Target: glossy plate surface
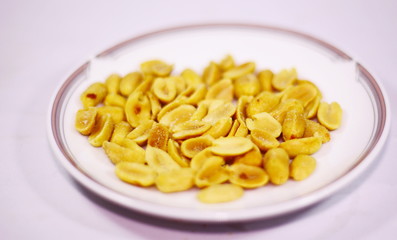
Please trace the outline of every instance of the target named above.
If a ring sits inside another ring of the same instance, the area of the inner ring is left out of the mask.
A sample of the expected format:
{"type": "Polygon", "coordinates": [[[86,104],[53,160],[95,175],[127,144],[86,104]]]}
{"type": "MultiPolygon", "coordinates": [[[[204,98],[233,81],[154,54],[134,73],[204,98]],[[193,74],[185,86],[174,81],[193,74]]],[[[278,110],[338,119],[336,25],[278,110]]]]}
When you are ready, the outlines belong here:
{"type": "Polygon", "coordinates": [[[384,144],[390,127],[390,113],[388,100],[382,87],[376,79],[360,64],[343,52],[325,42],[304,34],[268,26],[229,24],[214,24],[173,28],[150,33],[127,40],[101,53],[81,66],[68,77],[56,91],[50,108],[49,139],[56,156],[68,172],[80,183],[97,194],[115,203],[143,213],[166,218],[199,222],[232,222],[268,218],[300,209],[322,200],[351,182],[373,162],[384,144]],[[111,73],[125,74],[138,69],[141,62],[152,59],[161,59],[174,64],[174,74],[188,67],[200,72],[211,60],[218,61],[227,54],[232,54],[238,64],[255,60],[258,69],[270,69],[277,73],[280,69],[296,67],[300,79],[307,79],[315,83],[323,93],[324,100],[328,102],[337,101],[342,106],[344,113],[342,127],[331,133],[332,140],[324,145],[314,156],[319,163],[314,175],[302,182],[291,181],[281,186],[268,185],[258,189],[246,191],[243,197],[237,201],[222,204],[210,205],[200,203],[196,198],[197,189],[179,193],[164,194],[153,188],[139,188],[122,182],[114,175],[114,167],[101,148],[95,148],[88,144],[87,138],[79,134],[74,128],[75,112],[82,107],[79,99],[80,95],[88,85],[96,81],[103,81],[111,73]]]}

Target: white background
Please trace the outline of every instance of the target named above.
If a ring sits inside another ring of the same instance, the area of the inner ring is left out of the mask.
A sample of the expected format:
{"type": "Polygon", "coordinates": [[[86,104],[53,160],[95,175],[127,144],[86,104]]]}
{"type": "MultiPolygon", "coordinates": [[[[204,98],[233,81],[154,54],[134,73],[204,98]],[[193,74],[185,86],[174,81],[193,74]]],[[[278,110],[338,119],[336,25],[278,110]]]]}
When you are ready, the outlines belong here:
{"type": "Polygon", "coordinates": [[[278,26],[302,32],[329,42],[346,52],[372,72],[386,89],[391,103],[392,119],[396,119],[397,85],[396,77],[397,59],[397,1],[390,0],[346,1],[342,0],[312,1],[234,1],[230,0],[174,1],[69,0],[63,1],[37,0],[0,0],[0,146],[1,154],[0,177],[0,239],[218,239],[394,239],[397,234],[397,188],[395,174],[397,167],[397,131],[393,125],[388,140],[376,163],[356,181],[330,198],[305,210],[272,219],[246,223],[218,225],[184,223],[153,218],[123,209],[97,197],[83,188],[72,179],[59,164],[52,153],[46,137],[47,114],[53,93],[65,77],[89,58],[118,42],[144,33],[173,26],[202,23],[226,22],[249,23],[278,26]]]}

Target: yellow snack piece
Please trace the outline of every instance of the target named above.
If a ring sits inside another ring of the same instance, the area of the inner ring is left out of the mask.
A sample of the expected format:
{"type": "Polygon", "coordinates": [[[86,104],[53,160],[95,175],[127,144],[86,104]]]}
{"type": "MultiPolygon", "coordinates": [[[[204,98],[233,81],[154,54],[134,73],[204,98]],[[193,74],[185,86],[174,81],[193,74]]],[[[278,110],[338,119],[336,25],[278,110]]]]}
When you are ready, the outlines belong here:
{"type": "Polygon", "coordinates": [[[265,131],[257,129],[253,129],[252,131],[251,129],[251,138],[252,142],[258,146],[260,150],[265,151],[269,150],[269,149],[278,147],[280,144],[280,142],[271,134],[265,131]]]}
{"type": "Polygon", "coordinates": [[[321,102],[318,109],[317,116],[319,122],[329,130],[334,130],[340,127],[342,120],[342,110],[340,106],[337,102],[333,102],[329,104],[325,102],[321,102]]]}
{"type": "Polygon", "coordinates": [[[96,119],[95,124],[88,138],[89,143],[94,147],[98,147],[102,146],[102,143],[109,140],[113,131],[114,124],[112,118],[110,114],[104,114],[106,115],[97,116],[96,119]]]}
{"type": "Polygon", "coordinates": [[[170,76],[169,75],[168,80],[171,81],[175,82],[176,94],[177,95],[184,91],[188,86],[186,83],[186,80],[181,76],[170,76]]]}
{"type": "Polygon", "coordinates": [[[292,139],[300,138],[304,135],[306,124],[305,117],[304,119],[303,113],[296,110],[291,110],[286,113],[285,118],[282,125],[282,131],[283,139],[286,141],[292,139]]]}
{"type": "Polygon", "coordinates": [[[280,101],[284,101],[288,99],[296,99],[300,101],[305,108],[318,94],[317,88],[312,84],[306,83],[302,84],[300,84],[287,89],[286,90],[283,95],[280,101]]]}
{"type": "Polygon", "coordinates": [[[202,137],[197,137],[188,139],[182,142],[181,147],[181,151],[183,155],[189,158],[193,158],[196,154],[207,148],[211,146],[214,139],[210,136],[200,136],[202,137]]]}
{"type": "Polygon", "coordinates": [[[164,115],[168,113],[182,105],[186,104],[187,102],[187,98],[185,97],[180,97],[182,98],[178,98],[166,105],[158,112],[157,116],[157,120],[160,121],[164,115]]]}
{"type": "Polygon", "coordinates": [[[208,110],[207,115],[201,120],[210,124],[214,124],[220,120],[221,119],[231,117],[236,111],[236,107],[233,103],[229,102],[225,102],[219,101],[221,104],[215,106],[215,105],[210,106],[208,110]]]}
{"type": "Polygon", "coordinates": [[[139,126],[132,130],[126,137],[133,140],[137,143],[141,145],[146,144],[147,141],[149,136],[150,129],[151,129],[154,122],[153,120],[147,120],[143,122],[139,125],[139,126]]]}
{"type": "Polygon", "coordinates": [[[247,116],[251,117],[256,114],[264,112],[269,112],[271,111],[279,104],[280,100],[280,96],[276,94],[269,92],[262,92],[259,94],[251,101],[249,103],[246,110],[247,116]]]}
{"type": "Polygon", "coordinates": [[[175,162],[167,152],[158,148],[152,147],[148,145],[146,148],[146,152],[145,159],[149,166],[153,168],[157,173],[159,173],[181,168],[178,163],[175,162]]]}
{"type": "Polygon", "coordinates": [[[211,61],[207,67],[205,68],[203,73],[202,78],[204,82],[205,83],[210,86],[219,81],[221,77],[221,72],[219,67],[216,63],[211,61]]]}
{"type": "Polygon", "coordinates": [[[311,85],[316,89],[317,95],[318,96],[321,98],[322,98],[322,94],[319,88],[312,82],[308,80],[297,79],[295,82],[296,85],[309,84],[311,85]]]}
{"type": "Polygon", "coordinates": [[[243,76],[247,74],[253,73],[255,70],[256,64],[253,62],[248,62],[241,65],[237,66],[236,66],[224,72],[222,76],[223,78],[236,79],[243,76]]]}
{"type": "Polygon", "coordinates": [[[284,120],[285,116],[288,111],[295,110],[299,112],[304,112],[304,109],[302,104],[299,100],[293,99],[288,99],[276,106],[270,113],[274,118],[282,124],[284,120]]]}
{"type": "Polygon", "coordinates": [[[254,147],[249,151],[242,155],[236,157],[234,161],[234,163],[241,163],[247,165],[255,166],[260,167],[262,164],[262,154],[258,146],[254,145],[254,147]]]}
{"type": "Polygon", "coordinates": [[[293,86],[291,85],[296,81],[297,77],[297,73],[295,68],[293,68],[289,70],[285,69],[282,70],[273,76],[272,82],[272,86],[276,89],[280,91],[284,90],[285,89],[289,86],[293,86]]]}
{"type": "Polygon", "coordinates": [[[248,135],[249,131],[249,130],[246,125],[245,123],[240,123],[234,134],[234,137],[246,137],[248,135]]]}
{"type": "Polygon", "coordinates": [[[265,154],[263,160],[264,168],[268,174],[271,182],[276,185],[280,185],[286,183],[289,177],[289,156],[287,152],[283,149],[281,148],[275,148],[268,150],[265,154]]]}
{"type": "Polygon", "coordinates": [[[290,165],[290,174],[291,178],[297,181],[300,181],[305,179],[309,177],[314,171],[316,167],[316,160],[312,156],[304,155],[297,155],[292,161],[290,165]]]}
{"type": "Polygon", "coordinates": [[[178,144],[178,143],[171,139],[168,139],[168,143],[167,150],[168,154],[170,155],[172,159],[182,167],[185,168],[189,167],[189,163],[190,164],[188,159],[181,155],[180,148],[178,144]]]}
{"type": "Polygon", "coordinates": [[[163,77],[169,76],[172,70],[173,70],[173,66],[166,63],[160,60],[151,60],[149,61],[144,62],[139,66],[141,67],[141,71],[146,75],[152,75],[156,76],[163,77]]]}
{"type": "Polygon", "coordinates": [[[111,142],[119,144],[125,139],[130,132],[131,132],[132,128],[127,122],[123,121],[122,120],[121,122],[114,124],[114,128],[110,141],[111,142]]]}
{"type": "Polygon", "coordinates": [[[134,141],[130,139],[126,138],[122,140],[123,141],[119,144],[123,147],[125,147],[133,151],[134,153],[134,158],[136,159],[132,160],[136,162],[145,163],[146,162],[145,157],[146,153],[145,149],[140,146],[134,141]]]}
{"type": "Polygon", "coordinates": [[[104,115],[109,114],[111,117],[114,123],[118,123],[124,120],[125,120],[125,115],[124,110],[122,107],[112,106],[100,106],[102,107],[97,107],[97,114],[101,116],[102,115],[104,115]]]}
{"type": "Polygon", "coordinates": [[[214,154],[222,156],[237,156],[243,154],[247,152],[253,148],[253,144],[249,139],[242,137],[225,137],[223,138],[215,139],[213,142],[213,147],[212,145],[211,150],[214,154]]]}
{"type": "Polygon", "coordinates": [[[188,168],[183,168],[179,169],[176,169],[165,172],[163,172],[159,173],[155,180],[155,184],[158,190],[159,190],[166,193],[177,192],[188,190],[194,186],[194,172],[192,169],[188,168]]]}
{"type": "Polygon", "coordinates": [[[244,188],[257,188],[263,186],[267,184],[269,180],[269,176],[268,175],[264,170],[264,169],[260,167],[247,165],[240,163],[237,163],[233,164],[228,168],[229,172],[229,178],[230,182],[236,185],[238,185],[244,188]]]}
{"type": "Polygon", "coordinates": [[[247,74],[235,79],[234,84],[234,93],[237,98],[239,98],[242,96],[255,96],[260,92],[261,88],[260,84],[257,78],[254,74],[247,74]]]}
{"type": "Polygon", "coordinates": [[[240,123],[236,118],[233,122],[233,123],[227,136],[228,137],[234,137],[240,125],[240,123]]]}
{"type": "Polygon", "coordinates": [[[115,106],[119,107],[124,108],[126,102],[126,98],[116,93],[110,93],[105,97],[104,101],[104,105],[109,106],[115,106]]]}
{"type": "Polygon", "coordinates": [[[143,79],[143,77],[141,73],[137,72],[131,72],[124,76],[120,81],[119,90],[122,96],[128,97],[139,85],[143,79]]]}
{"type": "Polygon", "coordinates": [[[154,94],[161,102],[166,103],[173,101],[176,96],[177,92],[175,81],[169,78],[156,78],[153,83],[152,88],[152,90],[154,94]]]}
{"type": "Polygon", "coordinates": [[[211,86],[206,94],[205,99],[211,100],[212,99],[218,99],[230,102],[231,101],[233,100],[234,91],[234,87],[231,80],[226,78],[219,81],[211,86]]]}
{"type": "Polygon", "coordinates": [[[320,148],[322,144],[322,140],[318,137],[305,137],[307,138],[294,139],[286,141],[280,144],[280,147],[286,150],[289,156],[292,157],[303,154],[306,155],[310,155],[318,151],[320,148]]]}
{"type": "Polygon", "coordinates": [[[327,128],[326,128],[320,124],[314,121],[306,119],[305,122],[305,130],[303,136],[304,137],[319,137],[322,141],[322,143],[326,143],[326,142],[330,141],[331,137],[329,132],[327,128]]]}
{"type": "Polygon", "coordinates": [[[199,84],[205,83],[204,82],[201,77],[201,76],[197,74],[194,70],[190,69],[185,69],[181,74],[182,77],[184,78],[187,85],[187,86],[191,86],[195,87],[199,84]]]}
{"type": "Polygon", "coordinates": [[[185,122],[175,125],[172,130],[173,133],[172,136],[175,139],[184,139],[192,137],[200,136],[201,135],[209,129],[211,128],[211,124],[202,121],[190,120],[185,122]]]}
{"type": "Polygon", "coordinates": [[[200,169],[203,165],[205,161],[211,157],[215,156],[212,152],[210,148],[206,148],[204,149],[198,153],[191,159],[190,164],[190,168],[196,170],[200,169]]]}
{"type": "Polygon", "coordinates": [[[159,123],[155,123],[151,126],[153,127],[150,129],[148,138],[147,143],[149,146],[154,147],[167,151],[168,146],[169,132],[169,128],[164,125],[159,123]]]}
{"type": "Polygon", "coordinates": [[[151,119],[156,119],[159,112],[161,111],[162,107],[160,102],[158,98],[151,92],[147,92],[147,95],[150,103],[151,113],[151,119]]]}
{"type": "Polygon", "coordinates": [[[105,141],[102,146],[106,154],[113,164],[116,164],[122,162],[133,162],[142,164],[145,163],[145,152],[142,148],[143,151],[137,151],[127,147],[119,145],[119,144],[112,142],[105,141]]]}
{"type": "Polygon", "coordinates": [[[250,102],[252,102],[253,97],[251,96],[240,96],[242,97],[238,98],[237,105],[236,113],[236,117],[240,124],[245,124],[247,116],[247,114],[246,109],[250,102]]]}
{"type": "Polygon", "coordinates": [[[227,135],[231,128],[233,122],[231,117],[227,117],[229,118],[224,118],[217,121],[213,126],[209,125],[210,127],[210,128],[206,133],[205,131],[204,135],[209,135],[216,139],[217,138],[223,137],[227,135]]]}
{"type": "Polygon", "coordinates": [[[146,187],[153,185],[155,181],[156,176],[156,172],[153,169],[146,165],[138,163],[130,162],[120,162],[116,164],[115,169],[115,173],[118,178],[125,182],[135,185],[139,186],[146,187]]]}
{"type": "Polygon", "coordinates": [[[107,92],[110,93],[114,94],[118,94],[119,92],[121,77],[119,74],[110,74],[106,80],[105,79],[105,84],[107,88],[107,92]]]}
{"type": "Polygon", "coordinates": [[[317,114],[318,108],[320,104],[322,97],[319,95],[318,94],[315,98],[308,103],[304,110],[304,114],[306,118],[310,119],[315,117],[317,114]]]}
{"type": "Polygon", "coordinates": [[[138,92],[147,93],[151,88],[156,77],[152,75],[145,75],[143,78],[143,79],[130,95],[131,95],[136,92],[138,92]]]}
{"type": "Polygon", "coordinates": [[[227,181],[229,177],[228,176],[227,170],[223,168],[224,162],[223,158],[217,156],[213,156],[205,160],[200,168],[197,170],[194,181],[195,181],[195,185],[200,188],[205,187],[216,184],[219,184],[227,181]]]}
{"type": "Polygon", "coordinates": [[[226,71],[235,67],[235,63],[234,59],[231,55],[227,55],[220,61],[219,65],[219,69],[220,67],[221,71],[226,71]]]}
{"type": "Polygon", "coordinates": [[[194,88],[194,91],[189,95],[187,99],[187,103],[190,104],[197,106],[199,102],[205,98],[207,92],[207,88],[206,88],[205,84],[198,84],[194,87],[191,88],[194,88]]]}
{"type": "Polygon", "coordinates": [[[136,91],[129,96],[126,103],[125,110],[126,118],[132,127],[137,127],[144,122],[151,119],[151,107],[149,99],[144,93],[140,91],[136,91]]]}
{"type": "Polygon", "coordinates": [[[103,101],[107,94],[107,88],[105,84],[98,82],[92,84],[81,94],[80,99],[82,103],[84,108],[93,107],[97,106],[97,105],[103,101]]]}
{"type": "Polygon", "coordinates": [[[75,127],[77,131],[84,135],[90,135],[90,134],[92,130],[95,125],[97,114],[97,109],[94,107],[90,107],[86,109],[81,109],[77,111],[75,121],[75,127]]]}
{"type": "Polygon", "coordinates": [[[164,115],[159,121],[162,124],[171,128],[171,130],[174,126],[182,123],[188,121],[196,110],[194,106],[186,104],[183,104],[165,114],[164,115]]]}
{"type": "Polygon", "coordinates": [[[260,72],[259,73],[257,77],[259,82],[261,86],[262,91],[267,92],[272,92],[273,90],[272,84],[272,80],[274,75],[272,71],[270,70],[264,70],[260,72]]]}
{"type": "Polygon", "coordinates": [[[248,118],[246,121],[247,126],[249,130],[259,130],[264,131],[268,133],[272,136],[276,138],[281,134],[282,130],[282,126],[273,116],[266,112],[261,112],[263,113],[256,114],[252,116],[252,119],[248,118]]]}
{"type": "Polygon", "coordinates": [[[244,192],[243,188],[237,185],[231,184],[215,184],[217,185],[212,185],[199,191],[199,192],[197,196],[199,200],[200,201],[204,203],[212,203],[210,204],[228,202],[237,200],[243,196],[244,192]]]}

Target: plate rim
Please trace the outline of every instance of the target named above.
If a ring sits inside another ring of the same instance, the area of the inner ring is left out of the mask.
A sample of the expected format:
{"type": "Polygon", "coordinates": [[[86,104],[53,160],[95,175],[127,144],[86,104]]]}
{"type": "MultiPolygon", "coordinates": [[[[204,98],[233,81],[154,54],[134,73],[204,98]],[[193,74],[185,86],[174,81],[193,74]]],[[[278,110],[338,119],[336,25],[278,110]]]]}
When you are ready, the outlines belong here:
{"type": "MultiPolygon", "coordinates": [[[[307,207],[326,198],[346,186],[359,176],[368,166],[375,161],[375,158],[383,147],[390,131],[391,114],[390,113],[390,105],[386,91],[380,82],[361,64],[356,61],[357,71],[365,77],[375,99],[377,106],[376,110],[382,115],[378,117],[378,129],[370,147],[366,149],[365,154],[348,170],[343,175],[315,191],[300,197],[300,201],[296,201],[298,205],[291,206],[288,201],[279,203],[271,206],[278,206],[273,210],[264,214],[254,208],[255,211],[244,209],[242,213],[250,212],[250,214],[238,214],[238,216],[227,216],[224,211],[208,210],[201,210],[202,214],[190,217],[185,214],[181,214],[176,211],[169,217],[169,209],[167,210],[156,208],[157,212],[144,210],[131,206],[137,202],[142,206],[153,207],[154,204],[131,198],[111,189],[97,181],[81,169],[78,166],[72,159],[68,158],[67,150],[63,148],[61,138],[57,133],[57,122],[59,111],[58,107],[69,87],[76,77],[85,72],[89,67],[90,61],[88,60],[70,74],[64,79],[56,90],[50,102],[50,107],[48,113],[47,135],[52,149],[58,160],[67,171],[75,180],[97,195],[111,202],[144,214],[163,218],[193,222],[217,223],[222,222],[237,222],[275,217],[307,207]]],[[[97,54],[94,58],[104,57],[131,44],[136,41],[160,34],[193,29],[206,28],[250,28],[268,31],[275,31],[290,34],[296,37],[300,37],[317,44],[335,53],[343,59],[354,61],[349,55],[329,43],[307,34],[284,28],[268,25],[237,23],[209,23],[207,24],[186,25],[160,29],[135,36],[110,47],[97,54]]]]}

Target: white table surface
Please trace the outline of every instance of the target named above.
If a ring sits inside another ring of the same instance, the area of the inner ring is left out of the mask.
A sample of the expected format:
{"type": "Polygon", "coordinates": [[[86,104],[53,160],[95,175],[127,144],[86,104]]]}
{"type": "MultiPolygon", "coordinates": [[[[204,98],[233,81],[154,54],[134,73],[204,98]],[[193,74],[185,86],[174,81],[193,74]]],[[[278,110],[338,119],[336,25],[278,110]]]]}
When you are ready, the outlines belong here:
{"type": "Polygon", "coordinates": [[[396,119],[397,87],[397,0],[354,0],[260,1],[208,0],[194,1],[75,0],[61,1],[39,0],[1,0],[0,5],[0,149],[1,155],[0,178],[0,239],[226,239],[397,239],[397,186],[396,182],[397,156],[397,130],[393,125],[388,140],[376,163],[359,179],[330,198],[303,211],[267,220],[246,223],[217,225],[183,223],[154,218],[129,211],[100,199],[75,182],[56,160],[48,143],[46,134],[48,111],[51,97],[58,86],[68,74],[90,57],[120,41],[146,32],[174,26],[199,23],[232,22],[272,25],[303,32],[324,40],[345,51],[376,75],[387,91],[391,103],[392,119],[396,119]]]}

